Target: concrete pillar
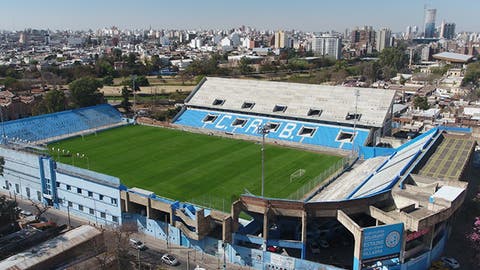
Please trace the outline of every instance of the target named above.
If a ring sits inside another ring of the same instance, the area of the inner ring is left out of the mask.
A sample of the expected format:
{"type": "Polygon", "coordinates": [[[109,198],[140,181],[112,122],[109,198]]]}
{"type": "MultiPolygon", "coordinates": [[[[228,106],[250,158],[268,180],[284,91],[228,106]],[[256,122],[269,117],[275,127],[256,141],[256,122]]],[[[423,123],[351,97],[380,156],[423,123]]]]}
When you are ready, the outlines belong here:
{"type": "Polygon", "coordinates": [[[231,214],[232,220],[231,224],[232,228],[231,227],[232,232],[234,232],[238,231],[239,225],[239,215],[242,209],[243,209],[241,201],[238,200],[234,202],[231,207],[231,214]]]}
{"type": "Polygon", "coordinates": [[[407,233],[405,229],[404,228],[402,239],[402,247],[400,253],[400,262],[403,264],[405,261],[405,251],[407,240],[407,233]]]}
{"type": "Polygon", "coordinates": [[[301,219],[302,223],[301,232],[302,250],[301,251],[301,259],[305,259],[306,258],[307,240],[307,214],[306,210],[303,210],[303,211],[301,219]]]}
{"type": "Polygon", "coordinates": [[[424,242],[426,246],[427,246],[429,250],[431,250],[433,246],[434,232],[435,234],[434,229],[435,229],[434,226],[432,226],[429,228],[429,232],[424,236],[424,242]]]}
{"type": "Polygon", "coordinates": [[[232,224],[232,217],[229,216],[224,219],[222,223],[222,238],[223,242],[226,242],[232,244],[232,230],[231,232],[232,224]]]}
{"type": "Polygon", "coordinates": [[[125,212],[129,213],[131,209],[130,204],[129,192],[125,192],[125,198],[124,203],[125,201],[124,209],[125,207],[125,212]]]}
{"type": "Polygon", "coordinates": [[[355,240],[354,247],[354,270],[360,270],[361,268],[361,259],[360,261],[362,250],[362,239],[363,231],[358,232],[360,233],[354,233],[354,242],[355,240]]]}
{"type": "Polygon", "coordinates": [[[263,217],[263,237],[264,243],[263,248],[264,252],[266,250],[266,246],[268,238],[269,224],[269,212],[270,208],[268,205],[267,208],[265,210],[263,217]]]}
{"type": "Polygon", "coordinates": [[[151,200],[152,199],[148,198],[146,204],[146,212],[147,218],[152,219],[155,217],[152,217],[152,212],[151,214],[152,210],[151,205],[151,200]]]}

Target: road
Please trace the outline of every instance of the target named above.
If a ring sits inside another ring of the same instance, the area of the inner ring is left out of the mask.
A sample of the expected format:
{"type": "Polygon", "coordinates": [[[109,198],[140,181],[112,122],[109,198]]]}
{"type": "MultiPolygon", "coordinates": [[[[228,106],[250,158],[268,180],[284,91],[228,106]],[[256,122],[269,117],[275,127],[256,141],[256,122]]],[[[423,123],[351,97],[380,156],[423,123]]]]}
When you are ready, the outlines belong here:
{"type": "MultiPolygon", "coordinates": [[[[148,249],[139,252],[132,248],[130,252],[136,259],[140,254],[140,261],[152,265],[160,266],[164,269],[191,270],[195,268],[198,265],[206,269],[223,269],[223,258],[218,258],[214,256],[191,249],[175,245],[169,245],[164,241],[156,239],[148,235],[138,233],[134,233],[133,237],[134,237],[144,242],[148,249]],[[161,256],[166,253],[169,253],[174,255],[180,263],[178,266],[168,266],[164,264],[161,264],[161,256]]],[[[52,208],[50,208],[41,216],[47,219],[55,222],[58,224],[68,224],[68,215],[62,211],[52,208]]],[[[17,197],[16,200],[19,208],[35,213],[36,209],[31,202],[20,197],[17,197]]],[[[77,227],[86,224],[94,225],[92,222],[70,215],[70,223],[72,227],[77,227]]],[[[241,267],[237,265],[227,264],[225,269],[251,269],[248,267],[241,267]]],[[[4,192],[0,192],[0,194],[10,195],[4,192]]]]}

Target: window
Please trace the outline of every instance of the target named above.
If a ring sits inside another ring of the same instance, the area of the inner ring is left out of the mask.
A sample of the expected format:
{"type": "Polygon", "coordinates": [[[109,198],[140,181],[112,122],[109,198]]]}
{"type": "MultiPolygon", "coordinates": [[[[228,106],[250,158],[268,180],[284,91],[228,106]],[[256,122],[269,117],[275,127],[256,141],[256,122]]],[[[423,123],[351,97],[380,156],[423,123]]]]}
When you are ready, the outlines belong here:
{"type": "Polygon", "coordinates": [[[100,217],[105,219],[106,217],[106,213],[104,212],[100,212],[100,217]]]}
{"type": "Polygon", "coordinates": [[[287,106],[285,105],[275,105],[273,109],[273,112],[285,112],[287,108],[287,106]]]}
{"type": "Polygon", "coordinates": [[[71,190],[71,186],[70,185],[66,185],[66,188],[67,190],[71,190]]]}
{"type": "Polygon", "coordinates": [[[78,205],[78,210],[83,211],[84,209],[83,205],[78,205]]]}
{"type": "Polygon", "coordinates": [[[112,221],[116,223],[118,223],[118,217],[116,216],[112,216],[112,221]]]}
{"type": "Polygon", "coordinates": [[[276,129],[278,129],[280,125],[279,123],[269,122],[264,126],[269,127],[269,131],[274,132],[278,130],[276,129]]]}
{"type": "Polygon", "coordinates": [[[111,204],[117,205],[117,199],[113,198],[111,198],[111,204]]]}
{"type": "Polygon", "coordinates": [[[310,109],[307,114],[309,116],[318,116],[318,117],[322,114],[323,110],[319,109],[310,108],[310,109]]]}
{"type": "Polygon", "coordinates": [[[255,103],[253,102],[244,102],[241,107],[243,109],[252,109],[254,107],[255,103]]]}
{"type": "Polygon", "coordinates": [[[338,134],[336,139],[337,141],[350,142],[353,140],[353,136],[354,137],[352,132],[346,132],[340,131],[338,134]]]}
{"type": "Polygon", "coordinates": [[[20,193],[20,189],[19,184],[16,183],[15,185],[15,189],[16,193],[20,193]]]}
{"type": "Polygon", "coordinates": [[[94,209],[90,208],[89,209],[89,213],[92,215],[94,215],[95,211],[94,213],[94,209]]]}
{"type": "Polygon", "coordinates": [[[344,119],[349,120],[353,120],[355,119],[360,120],[361,116],[361,114],[355,113],[347,113],[346,118],[344,119]]]}
{"type": "Polygon", "coordinates": [[[6,179],[5,182],[5,189],[9,190],[9,183],[6,179]]]}
{"type": "Polygon", "coordinates": [[[248,120],[244,119],[237,118],[237,120],[236,118],[232,124],[232,126],[237,127],[242,127],[248,122],[246,121],[248,120]]]}
{"type": "Polygon", "coordinates": [[[56,182],[56,187],[59,188],[60,187],[60,183],[58,182],[56,182]]]}
{"type": "Polygon", "coordinates": [[[82,193],[82,189],[81,188],[77,188],[77,193],[81,194],[82,193]]]}
{"type": "Polygon", "coordinates": [[[99,194],[99,200],[103,200],[104,196],[105,195],[99,194]]]}
{"type": "Polygon", "coordinates": [[[30,188],[28,187],[26,187],[26,190],[27,198],[30,198],[30,188]]]}
{"type": "Polygon", "coordinates": [[[316,128],[306,127],[302,127],[299,132],[298,135],[301,136],[307,136],[312,137],[314,134],[316,130],[316,128]]]}
{"type": "Polygon", "coordinates": [[[73,203],[70,201],[68,201],[68,207],[73,207],[73,203]]]}
{"type": "Polygon", "coordinates": [[[88,191],[88,195],[89,197],[93,197],[93,192],[92,191],[88,191]]]}
{"type": "Polygon", "coordinates": [[[225,103],[225,99],[215,99],[212,104],[212,105],[216,106],[220,106],[224,104],[225,103]]]}
{"type": "Polygon", "coordinates": [[[217,119],[218,115],[216,115],[208,114],[202,121],[206,123],[212,123],[217,119]]]}
{"type": "Polygon", "coordinates": [[[41,192],[39,191],[37,191],[37,197],[38,201],[41,201],[42,197],[41,192]]]}

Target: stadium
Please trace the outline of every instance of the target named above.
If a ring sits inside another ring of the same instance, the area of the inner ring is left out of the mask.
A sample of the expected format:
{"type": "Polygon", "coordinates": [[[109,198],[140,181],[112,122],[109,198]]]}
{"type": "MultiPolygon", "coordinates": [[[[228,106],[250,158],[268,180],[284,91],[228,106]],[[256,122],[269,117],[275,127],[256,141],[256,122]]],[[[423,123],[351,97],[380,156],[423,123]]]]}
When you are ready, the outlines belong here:
{"type": "Polygon", "coordinates": [[[102,105],[6,122],[2,123],[3,192],[39,201],[102,225],[113,226],[134,222],[140,231],[171,243],[192,248],[218,256],[232,263],[260,269],[373,269],[380,266],[384,269],[426,269],[443,251],[451,225],[451,217],[462,204],[468,187],[466,175],[475,146],[468,129],[439,127],[429,130],[396,148],[376,148],[382,137],[390,135],[393,103],[396,92],[384,89],[354,88],[207,77],[203,79],[192,92],[171,124],[157,128],[147,119],[126,119],[110,105],[102,105]]]}

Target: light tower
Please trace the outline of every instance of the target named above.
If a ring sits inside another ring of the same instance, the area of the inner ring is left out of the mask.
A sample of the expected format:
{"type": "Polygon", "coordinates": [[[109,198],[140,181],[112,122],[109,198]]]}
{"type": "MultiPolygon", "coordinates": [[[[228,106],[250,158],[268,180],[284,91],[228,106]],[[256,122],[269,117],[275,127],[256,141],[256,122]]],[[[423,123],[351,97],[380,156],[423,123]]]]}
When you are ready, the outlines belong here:
{"type": "Polygon", "coordinates": [[[261,157],[261,196],[264,197],[264,182],[265,178],[264,169],[264,163],[265,157],[264,159],[265,145],[265,137],[270,131],[270,125],[268,124],[264,124],[259,126],[257,132],[262,135],[261,157]]]}

